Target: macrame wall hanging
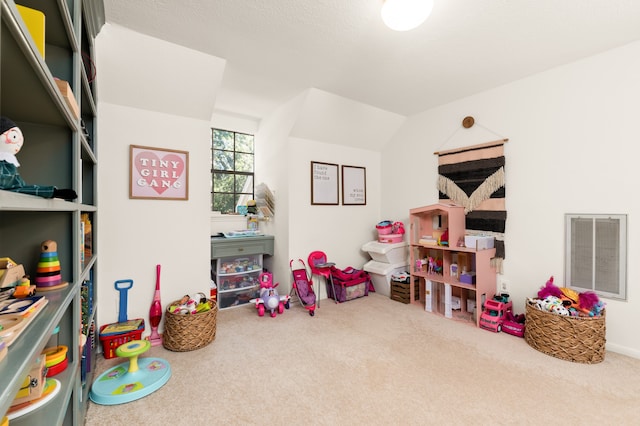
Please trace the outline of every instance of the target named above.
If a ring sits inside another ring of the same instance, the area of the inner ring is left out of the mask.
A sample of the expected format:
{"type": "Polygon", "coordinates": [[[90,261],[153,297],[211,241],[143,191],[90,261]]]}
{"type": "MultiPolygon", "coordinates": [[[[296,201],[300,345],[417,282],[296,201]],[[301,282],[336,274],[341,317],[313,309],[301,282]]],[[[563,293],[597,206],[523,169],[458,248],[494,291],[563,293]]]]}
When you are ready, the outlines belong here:
{"type": "MultiPolygon", "coordinates": [[[[450,150],[435,152],[439,159],[438,166],[438,188],[440,201],[444,202],[451,201],[465,208],[467,233],[471,235],[490,235],[495,236],[496,254],[492,261],[498,272],[502,272],[502,263],[505,257],[504,236],[507,213],[505,205],[505,167],[504,144],[509,140],[504,138],[496,141],[450,150]]],[[[474,125],[473,117],[466,117],[463,121],[463,127],[468,128],[474,125]]]]}

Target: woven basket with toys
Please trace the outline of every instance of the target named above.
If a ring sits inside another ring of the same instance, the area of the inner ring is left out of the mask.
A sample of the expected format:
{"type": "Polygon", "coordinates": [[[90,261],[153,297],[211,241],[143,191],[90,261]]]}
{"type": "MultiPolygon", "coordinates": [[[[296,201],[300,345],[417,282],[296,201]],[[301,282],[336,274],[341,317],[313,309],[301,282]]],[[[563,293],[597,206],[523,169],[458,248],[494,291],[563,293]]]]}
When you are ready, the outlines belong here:
{"type": "Polygon", "coordinates": [[[538,297],[534,299],[529,298],[526,303],[526,317],[525,340],[533,348],[550,356],[569,361],[589,364],[598,363],[604,360],[606,336],[606,314],[603,303],[594,292],[588,292],[578,293],[570,288],[554,286],[552,277],[538,293],[538,297]]]}
{"type": "Polygon", "coordinates": [[[198,294],[202,296],[186,296],[181,300],[172,302],[167,308],[165,319],[163,338],[163,345],[167,350],[182,352],[195,350],[207,346],[215,339],[217,314],[218,309],[216,301],[207,298],[201,293],[198,294]]]}

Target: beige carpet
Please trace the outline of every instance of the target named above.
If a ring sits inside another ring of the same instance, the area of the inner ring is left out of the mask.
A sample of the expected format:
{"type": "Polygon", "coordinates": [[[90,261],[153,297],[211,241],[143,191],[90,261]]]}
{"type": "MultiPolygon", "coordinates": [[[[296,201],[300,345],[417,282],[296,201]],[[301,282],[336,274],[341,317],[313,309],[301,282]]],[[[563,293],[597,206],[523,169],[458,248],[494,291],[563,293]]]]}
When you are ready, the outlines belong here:
{"type": "MultiPolygon", "coordinates": [[[[168,360],[172,369],[171,380],[158,391],[142,399],[122,405],[104,406],[90,403],[86,425],[125,425],[150,424],[202,425],[225,424],[258,425],[309,424],[314,425],[509,424],[637,424],[640,420],[640,360],[609,352],[602,363],[590,365],[573,363],[548,356],[529,347],[523,339],[502,333],[496,334],[425,312],[419,305],[403,305],[380,295],[373,295],[337,305],[330,300],[322,300],[313,318],[297,303],[276,318],[257,316],[256,309],[249,306],[218,312],[216,340],[207,347],[191,352],[170,352],[161,347],[153,347],[147,354],[168,360]]],[[[123,361],[119,359],[105,360],[100,358],[97,373],[123,361]]]]}

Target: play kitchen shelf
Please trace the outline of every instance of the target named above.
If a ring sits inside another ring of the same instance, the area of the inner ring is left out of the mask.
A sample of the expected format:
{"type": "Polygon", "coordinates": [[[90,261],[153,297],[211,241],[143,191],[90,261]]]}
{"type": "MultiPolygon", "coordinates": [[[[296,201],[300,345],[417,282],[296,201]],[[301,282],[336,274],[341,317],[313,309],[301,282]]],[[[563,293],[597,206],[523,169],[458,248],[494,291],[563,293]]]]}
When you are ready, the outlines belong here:
{"type": "MultiPolygon", "coordinates": [[[[484,239],[480,239],[478,245],[473,248],[467,247],[465,243],[465,215],[463,207],[453,204],[441,203],[409,210],[410,236],[411,282],[418,282],[418,295],[416,299],[414,286],[410,286],[410,301],[424,305],[426,311],[440,314],[446,317],[472,321],[474,308],[476,309],[475,322],[479,326],[479,319],[484,300],[492,298],[496,291],[496,270],[491,265],[491,260],[495,255],[495,248],[490,244],[491,248],[483,249],[484,239]],[[439,245],[437,240],[448,239],[448,245],[439,245]],[[430,266],[428,259],[433,260],[430,266]]],[[[472,238],[467,237],[468,244],[472,238]]]]}
{"type": "Polygon", "coordinates": [[[223,309],[241,306],[248,303],[250,299],[258,296],[259,290],[259,276],[264,266],[264,256],[272,256],[274,252],[274,240],[273,236],[258,235],[260,236],[231,238],[221,237],[211,237],[211,278],[217,285],[217,301],[219,309],[223,309]]]}
{"type": "Polygon", "coordinates": [[[95,363],[95,352],[92,348],[92,331],[97,307],[95,296],[97,255],[83,242],[97,242],[97,226],[85,230],[93,239],[83,239],[83,225],[88,222],[98,224],[96,133],[97,112],[93,64],[95,60],[94,39],[104,22],[103,0],[0,0],[1,35],[0,40],[0,112],[15,122],[24,134],[24,146],[17,156],[20,164],[19,172],[28,185],[49,185],[73,189],[79,196],[74,200],[50,199],[0,190],[0,257],[8,256],[23,265],[27,273],[35,278],[40,244],[48,239],[56,241],[62,279],[70,284],[62,289],[41,293],[49,302],[8,349],[6,356],[0,362],[0,419],[4,416],[37,358],[49,343],[53,330],[60,327],[56,337],[57,343],[68,347],[68,367],[54,378],[60,382],[60,390],[54,398],[37,410],[11,420],[10,425],[84,425],[88,391],[93,380],[92,367],[95,363]],[[27,18],[22,7],[33,9],[45,21],[27,18]],[[82,353],[79,349],[86,340],[82,353]]]}

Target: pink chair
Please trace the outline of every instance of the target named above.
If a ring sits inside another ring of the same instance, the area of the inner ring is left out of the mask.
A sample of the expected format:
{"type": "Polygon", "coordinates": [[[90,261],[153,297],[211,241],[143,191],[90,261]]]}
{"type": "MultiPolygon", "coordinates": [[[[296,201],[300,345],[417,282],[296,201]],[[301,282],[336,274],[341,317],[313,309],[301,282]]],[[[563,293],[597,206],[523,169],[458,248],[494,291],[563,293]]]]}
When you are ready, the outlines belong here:
{"type": "MultiPolygon", "coordinates": [[[[327,256],[324,252],[320,251],[314,251],[309,254],[308,259],[308,263],[311,269],[312,275],[316,275],[321,276],[325,278],[325,283],[328,284],[330,283],[332,287],[333,293],[335,296],[335,290],[333,286],[333,282],[331,272],[331,267],[336,265],[332,262],[328,262],[327,256]]],[[[319,298],[318,300],[318,308],[319,306],[319,298]]]]}

